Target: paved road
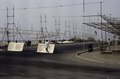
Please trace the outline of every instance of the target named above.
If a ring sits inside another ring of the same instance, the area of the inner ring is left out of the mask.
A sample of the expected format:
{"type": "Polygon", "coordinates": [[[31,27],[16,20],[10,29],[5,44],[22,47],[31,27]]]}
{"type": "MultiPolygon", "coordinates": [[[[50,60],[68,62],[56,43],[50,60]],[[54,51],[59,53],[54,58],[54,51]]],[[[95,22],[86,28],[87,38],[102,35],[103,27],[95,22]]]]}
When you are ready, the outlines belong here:
{"type": "Polygon", "coordinates": [[[59,68],[46,66],[44,67],[37,67],[25,65],[21,65],[5,64],[0,64],[1,65],[0,70],[0,78],[3,79],[120,79],[120,77],[118,73],[114,74],[116,73],[108,72],[110,73],[95,71],[85,71],[78,69],[74,68],[68,69],[63,67],[59,68]]]}
{"type": "Polygon", "coordinates": [[[0,56],[0,78],[3,79],[120,79],[120,75],[119,77],[120,72],[116,71],[99,71],[92,69],[87,69],[87,66],[85,67],[74,66],[74,64],[77,65],[76,63],[81,64],[77,62],[80,61],[76,58],[75,57],[76,51],[75,53],[71,53],[53,54],[47,54],[49,55],[43,54],[38,56],[30,57],[19,57],[9,56],[0,56]],[[69,64],[73,63],[73,65],[72,66],[69,64]],[[53,62],[52,60],[57,60],[53,62]],[[56,62],[58,64],[53,64],[56,62]],[[48,63],[45,63],[46,62],[48,63]],[[60,63],[62,64],[59,64],[60,63]]]}
{"type": "MultiPolygon", "coordinates": [[[[77,49],[76,52],[61,53],[49,54],[32,55],[32,53],[30,56],[24,55],[26,56],[12,55],[0,55],[0,79],[120,79],[119,73],[120,75],[120,70],[109,70],[103,69],[105,68],[100,69],[97,66],[101,65],[96,63],[92,64],[91,63],[93,62],[86,62],[86,60],[82,60],[77,57],[76,56],[76,55],[78,51],[77,49]],[[96,67],[92,66],[95,65],[96,65],[96,67]]],[[[102,66],[104,66],[103,64],[102,66]]]]}

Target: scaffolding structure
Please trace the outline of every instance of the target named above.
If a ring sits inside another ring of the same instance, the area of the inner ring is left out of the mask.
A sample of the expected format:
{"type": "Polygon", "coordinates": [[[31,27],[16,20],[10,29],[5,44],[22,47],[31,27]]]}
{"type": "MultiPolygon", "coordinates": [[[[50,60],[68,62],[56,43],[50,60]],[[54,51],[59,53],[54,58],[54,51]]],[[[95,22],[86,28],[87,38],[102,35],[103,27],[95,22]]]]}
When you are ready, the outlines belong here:
{"type": "Polygon", "coordinates": [[[101,23],[99,22],[89,22],[91,23],[84,22],[83,24],[94,27],[95,28],[105,31],[109,33],[113,33],[112,34],[120,36],[120,18],[110,17],[109,17],[105,15],[100,16],[103,18],[101,19],[103,19],[107,22],[102,22],[102,26],[101,28],[101,23]]]}

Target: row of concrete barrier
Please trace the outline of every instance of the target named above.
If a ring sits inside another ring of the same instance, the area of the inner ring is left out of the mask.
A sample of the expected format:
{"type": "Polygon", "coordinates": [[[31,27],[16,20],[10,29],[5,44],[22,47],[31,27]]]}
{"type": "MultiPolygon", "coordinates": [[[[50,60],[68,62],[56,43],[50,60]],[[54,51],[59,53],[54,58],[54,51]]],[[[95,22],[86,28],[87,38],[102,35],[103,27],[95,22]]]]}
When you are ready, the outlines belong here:
{"type": "Polygon", "coordinates": [[[44,53],[70,53],[86,50],[88,50],[89,45],[92,44],[94,48],[95,47],[97,46],[95,44],[91,42],[83,43],[80,42],[76,43],[62,43],[58,44],[50,42],[40,43],[39,43],[36,45],[28,45],[24,42],[11,42],[6,46],[8,47],[4,46],[0,47],[1,51],[0,49],[0,52],[4,54],[4,52],[13,53],[11,52],[15,53],[13,52],[17,53],[15,52],[21,52],[21,54],[29,54],[44,53]]]}
{"type": "MultiPolygon", "coordinates": [[[[37,53],[53,53],[54,52],[55,44],[43,43],[38,43],[37,49],[37,53]]],[[[7,51],[8,51],[12,52],[10,51],[17,52],[22,52],[25,46],[25,43],[23,42],[16,42],[18,43],[14,42],[10,42],[8,45],[7,51]]]]}

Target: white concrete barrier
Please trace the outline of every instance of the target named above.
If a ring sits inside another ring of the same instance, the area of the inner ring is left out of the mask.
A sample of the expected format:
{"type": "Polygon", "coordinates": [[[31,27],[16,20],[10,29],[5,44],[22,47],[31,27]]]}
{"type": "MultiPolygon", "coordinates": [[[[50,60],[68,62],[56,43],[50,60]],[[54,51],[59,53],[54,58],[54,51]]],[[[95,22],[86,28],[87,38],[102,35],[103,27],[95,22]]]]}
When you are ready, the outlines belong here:
{"type": "Polygon", "coordinates": [[[10,42],[8,46],[8,51],[15,51],[22,52],[24,47],[24,43],[22,43],[10,42]]]}
{"type": "Polygon", "coordinates": [[[54,52],[55,44],[51,44],[39,43],[37,49],[37,53],[53,53],[54,52]]]}

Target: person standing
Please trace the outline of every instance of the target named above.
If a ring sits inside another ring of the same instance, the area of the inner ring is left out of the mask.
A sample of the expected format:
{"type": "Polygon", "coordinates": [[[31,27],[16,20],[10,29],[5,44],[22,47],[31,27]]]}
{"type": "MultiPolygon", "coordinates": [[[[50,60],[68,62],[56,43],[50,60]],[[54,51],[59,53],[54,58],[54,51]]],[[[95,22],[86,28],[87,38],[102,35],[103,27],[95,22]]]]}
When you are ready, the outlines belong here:
{"type": "Polygon", "coordinates": [[[46,41],[45,44],[45,48],[47,53],[49,53],[48,46],[49,48],[49,41],[46,41]]]}
{"type": "Polygon", "coordinates": [[[93,52],[93,45],[91,44],[89,44],[88,48],[88,52],[93,52]]]}

